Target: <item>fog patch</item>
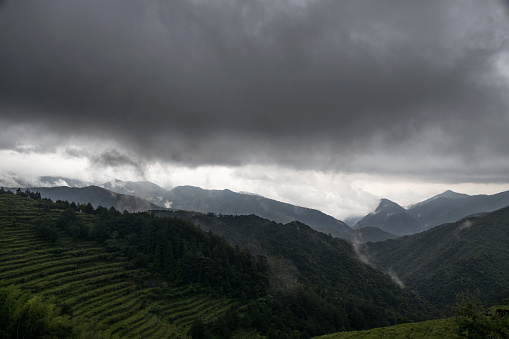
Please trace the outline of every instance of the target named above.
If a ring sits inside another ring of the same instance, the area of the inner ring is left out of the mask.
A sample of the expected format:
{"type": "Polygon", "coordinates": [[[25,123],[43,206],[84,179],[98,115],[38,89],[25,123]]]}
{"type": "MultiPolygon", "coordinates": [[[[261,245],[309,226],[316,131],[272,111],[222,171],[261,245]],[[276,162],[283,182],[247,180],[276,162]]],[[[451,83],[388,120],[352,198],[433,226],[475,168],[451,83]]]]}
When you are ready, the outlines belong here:
{"type": "Polygon", "coordinates": [[[109,183],[111,188],[113,189],[124,188],[125,188],[125,182],[116,179],[112,179],[109,183]]]}
{"type": "Polygon", "coordinates": [[[474,223],[474,222],[470,220],[467,220],[463,222],[457,229],[459,231],[470,228],[474,223]]]}
{"type": "Polygon", "coordinates": [[[461,240],[460,239],[460,232],[471,227],[475,224],[472,220],[466,220],[460,224],[453,232],[453,234],[457,241],[461,240]]]}
{"type": "Polygon", "coordinates": [[[399,287],[404,288],[405,288],[405,285],[401,279],[399,279],[399,278],[392,268],[385,272],[390,276],[392,281],[398,285],[399,287]]]}
{"type": "Polygon", "coordinates": [[[164,203],[164,207],[168,209],[170,209],[172,206],[173,202],[171,201],[167,201],[164,203]]]}
{"type": "Polygon", "coordinates": [[[374,266],[370,261],[368,256],[364,253],[362,251],[365,247],[365,243],[362,238],[362,235],[359,236],[355,234],[352,240],[352,246],[357,257],[361,262],[370,266],[374,267],[374,266]]]}
{"type": "MultiPolygon", "coordinates": [[[[361,262],[372,267],[381,269],[374,265],[371,261],[369,256],[362,251],[367,247],[366,243],[362,238],[362,234],[354,234],[352,241],[352,246],[357,257],[361,262]]],[[[405,288],[404,282],[400,279],[392,268],[391,268],[385,272],[390,276],[391,280],[401,288],[405,288]]]]}
{"type": "Polygon", "coordinates": [[[44,187],[59,187],[63,186],[70,187],[70,185],[65,180],[60,178],[60,179],[49,181],[38,181],[38,185],[36,184],[37,186],[44,187]]]}

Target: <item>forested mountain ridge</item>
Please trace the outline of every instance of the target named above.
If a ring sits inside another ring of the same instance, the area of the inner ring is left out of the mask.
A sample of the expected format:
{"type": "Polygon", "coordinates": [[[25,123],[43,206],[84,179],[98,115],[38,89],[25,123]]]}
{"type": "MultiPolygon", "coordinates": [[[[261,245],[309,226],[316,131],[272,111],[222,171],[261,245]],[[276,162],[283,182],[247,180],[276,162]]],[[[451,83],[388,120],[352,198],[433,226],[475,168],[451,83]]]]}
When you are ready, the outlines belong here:
{"type": "MultiPolygon", "coordinates": [[[[133,201],[124,208],[117,202],[106,199],[93,203],[94,206],[115,206],[118,210],[139,211],[158,208],[179,209],[208,213],[240,215],[254,214],[278,222],[300,221],[321,232],[352,241],[370,242],[381,241],[403,235],[414,234],[441,224],[456,221],[468,216],[495,210],[509,205],[509,191],[491,195],[470,195],[454,192],[449,190],[406,208],[401,207],[398,211],[386,211],[384,219],[377,215],[376,210],[365,216],[352,217],[347,220],[353,229],[342,221],[317,210],[293,205],[266,198],[260,195],[234,192],[227,190],[208,190],[190,186],[179,186],[169,190],[147,181],[125,181],[114,179],[99,186],[105,189],[120,194],[141,198],[159,207],[155,207],[143,202],[137,203],[133,201]]],[[[81,185],[87,185],[82,181],[57,177],[39,177],[37,181],[50,185],[65,183],[76,189],[81,185]]],[[[85,198],[91,200],[91,195],[85,192],[79,198],[77,189],[70,198],[82,204],[85,198]]],[[[382,206],[387,199],[382,199],[377,210],[383,210],[382,206]]],[[[62,199],[61,195],[50,197],[54,199],[62,199]]]]}
{"type": "Polygon", "coordinates": [[[178,210],[194,211],[202,213],[211,213],[229,215],[248,215],[253,214],[265,219],[271,220],[277,223],[288,223],[294,221],[298,221],[318,231],[335,237],[352,241],[379,241],[398,237],[394,235],[375,228],[366,229],[361,232],[357,230],[353,230],[342,221],[337,219],[318,210],[293,205],[253,194],[237,193],[230,190],[207,190],[191,186],[179,186],[169,191],[162,199],[171,209],[178,210]]]}
{"type": "Polygon", "coordinates": [[[458,222],[441,225],[421,233],[387,241],[368,244],[368,249],[366,253],[372,262],[385,271],[393,271],[405,284],[409,288],[439,307],[444,308],[455,303],[457,293],[467,290],[477,293],[482,302],[490,304],[502,303],[503,299],[509,297],[509,233],[509,207],[478,217],[466,218],[458,222]]]}
{"type": "Polygon", "coordinates": [[[366,226],[358,229],[354,229],[350,232],[350,236],[346,239],[354,243],[363,243],[370,242],[385,241],[385,240],[398,238],[399,236],[396,235],[383,230],[377,227],[366,226]]]}
{"type": "Polygon", "coordinates": [[[338,312],[337,307],[351,308],[350,302],[355,298],[359,304],[356,308],[360,311],[355,320],[362,326],[369,326],[363,315],[363,311],[386,313],[389,317],[405,309],[420,315],[437,316],[438,314],[434,308],[421,300],[407,290],[396,285],[389,276],[361,262],[355,248],[349,242],[326,235],[298,222],[291,222],[287,224],[281,224],[253,215],[242,216],[203,214],[195,212],[177,211],[154,211],[155,215],[176,217],[191,221],[205,229],[221,235],[230,241],[241,246],[246,246],[254,253],[267,256],[271,272],[271,286],[281,291],[283,295],[288,292],[288,288],[294,286],[312,286],[320,291],[321,299],[334,313],[338,312]]]}
{"type": "Polygon", "coordinates": [[[257,195],[236,193],[229,190],[205,190],[197,187],[187,186],[180,186],[171,190],[164,196],[164,200],[171,202],[171,207],[174,209],[194,211],[205,213],[210,212],[219,214],[238,215],[245,215],[254,214],[259,216],[276,222],[287,223],[293,221],[299,221],[317,230],[326,234],[330,234],[337,237],[341,237],[350,231],[350,227],[338,220],[318,210],[292,205],[267,198],[257,195]]]}
{"type": "Polygon", "coordinates": [[[138,197],[134,196],[116,193],[97,186],[77,187],[70,187],[63,186],[59,187],[32,187],[27,190],[34,192],[39,192],[43,198],[48,198],[54,201],[59,200],[73,202],[81,204],[86,204],[90,203],[94,207],[102,206],[108,208],[113,207],[117,210],[122,211],[126,210],[129,212],[139,212],[148,210],[161,208],[161,207],[138,197]]]}
{"type": "MultiPolygon", "coordinates": [[[[179,209],[206,213],[210,212],[220,214],[245,215],[254,214],[278,222],[300,221],[324,233],[343,238],[349,239],[356,236],[351,234],[351,228],[343,222],[318,210],[297,206],[252,194],[238,193],[228,190],[207,190],[191,186],[179,186],[169,191],[148,181],[138,182],[123,181],[115,179],[101,185],[101,187],[91,186],[79,188],[61,187],[46,187],[40,188],[34,187],[28,188],[33,191],[40,191],[43,196],[56,200],[67,200],[79,203],[86,203],[91,202],[93,206],[113,206],[119,210],[127,210],[131,212],[142,211],[153,209],[179,209]]],[[[380,240],[377,233],[365,233],[366,240],[380,240]]],[[[53,178],[55,182],[59,178],[53,178]]]]}

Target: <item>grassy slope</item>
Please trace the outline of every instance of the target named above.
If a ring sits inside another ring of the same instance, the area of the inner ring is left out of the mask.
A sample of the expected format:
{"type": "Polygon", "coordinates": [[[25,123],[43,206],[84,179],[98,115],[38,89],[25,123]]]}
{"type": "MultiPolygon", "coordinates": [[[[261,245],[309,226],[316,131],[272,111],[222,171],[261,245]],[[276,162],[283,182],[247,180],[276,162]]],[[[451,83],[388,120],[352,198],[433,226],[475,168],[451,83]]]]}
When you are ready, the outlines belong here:
{"type": "MultiPolygon", "coordinates": [[[[212,321],[235,305],[234,300],[215,298],[195,292],[189,288],[163,288],[144,271],[126,268],[127,260],[109,253],[97,243],[71,239],[61,234],[56,243],[51,243],[36,236],[32,226],[35,220],[43,215],[56,219],[59,215],[59,211],[42,212],[35,201],[10,194],[2,194],[0,198],[0,288],[13,284],[45,297],[52,297],[66,311],[97,323],[102,330],[105,338],[115,337],[128,338],[137,336],[146,338],[187,337],[191,323],[198,318],[205,322],[212,321]]],[[[90,224],[93,220],[93,216],[80,214],[84,222],[90,224]]]]}
{"type": "MultiPolygon", "coordinates": [[[[452,338],[458,338],[456,331],[456,326],[454,322],[454,318],[446,318],[426,321],[422,322],[401,324],[393,326],[361,331],[342,332],[316,337],[314,338],[325,339],[339,339],[358,338],[362,339],[379,338],[399,338],[403,339],[410,338],[427,338],[431,339],[452,338]]],[[[492,307],[487,310],[487,313],[493,316],[497,309],[502,309],[509,310],[509,305],[498,305],[492,307]]]]}
{"type": "Polygon", "coordinates": [[[337,339],[358,338],[362,339],[377,338],[431,338],[456,338],[457,336],[454,331],[453,318],[447,319],[439,319],[416,323],[410,323],[397,325],[389,327],[377,328],[364,331],[341,332],[323,336],[316,338],[327,339],[337,339]]]}

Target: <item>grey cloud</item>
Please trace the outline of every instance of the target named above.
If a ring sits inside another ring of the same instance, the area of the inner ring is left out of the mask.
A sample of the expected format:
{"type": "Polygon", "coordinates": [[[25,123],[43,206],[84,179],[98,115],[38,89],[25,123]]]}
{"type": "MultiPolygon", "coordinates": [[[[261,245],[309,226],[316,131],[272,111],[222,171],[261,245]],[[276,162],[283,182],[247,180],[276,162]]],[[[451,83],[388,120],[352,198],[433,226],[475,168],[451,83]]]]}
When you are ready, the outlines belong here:
{"type": "MultiPolygon", "coordinates": [[[[508,105],[504,98],[508,88],[508,79],[499,77],[492,60],[507,49],[508,19],[501,12],[504,2],[488,1],[348,1],[318,0],[299,3],[292,1],[196,1],[186,0],[141,2],[132,0],[90,1],[50,0],[43,3],[38,1],[6,1],[0,7],[0,45],[5,46],[0,52],[0,118],[11,124],[39,124],[65,138],[75,135],[90,135],[99,139],[113,139],[144,161],[160,158],[192,165],[209,164],[278,163],[282,165],[327,170],[342,169],[376,149],[390,156],[399,152],[419,148],[422,141],[427,145],[425,156],[452,154],[466,160],[482,161],[486,156],[508,156],[508,105]],[[444,139],[423,141],[423,137],[436,130],[444,139]]],[[[116,164],[117,156],[113,156],[103,162],[116,164]]],[[[397,171],[400,164],[392,163],[392,170],[397,171]]]]}
{"type": "Polygon", "coordinates": [[[110,149],[98,155],[92,155],[91,158],[92,164],[107,167],[117,168],[120,167],[129,167],[135,170],[137,174],[143,177],[144,169],[145,165],[142,161],[135,159],[129,155],[121,152],[115,149],[110,149]]]}

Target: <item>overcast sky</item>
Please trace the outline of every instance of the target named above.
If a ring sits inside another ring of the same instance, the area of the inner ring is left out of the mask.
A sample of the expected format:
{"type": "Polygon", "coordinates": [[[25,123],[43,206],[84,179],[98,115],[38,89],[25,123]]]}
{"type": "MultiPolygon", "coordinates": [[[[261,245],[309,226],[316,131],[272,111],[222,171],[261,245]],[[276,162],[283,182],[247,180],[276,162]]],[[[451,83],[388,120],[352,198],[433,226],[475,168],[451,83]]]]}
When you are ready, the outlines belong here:
{"type": "Polygon", "coordinates": [[[493,193],[509,189],[509,6],[508,1],[448,0],[349,0],[79,0],[0,0],[0,177],[5,185],[13,176],[30,180],[43,175],[63,176],[99,183],[115,178],[126,180],[149,180],[167,188],[186,184],[209,188],[248,191],[303,206],[317,208],[339,218],[370,212],[383,196],[403,205],[417,202],[448,189],[469,193],[493,193]]]}

